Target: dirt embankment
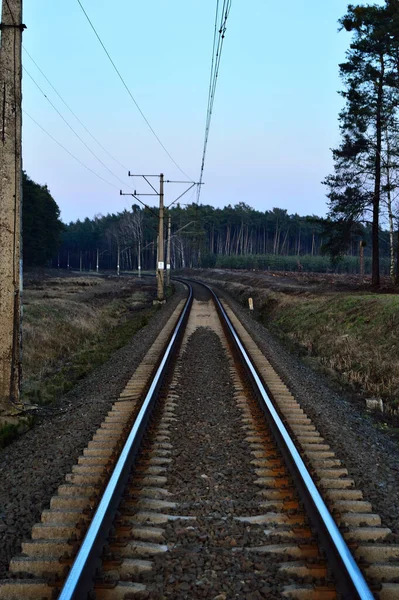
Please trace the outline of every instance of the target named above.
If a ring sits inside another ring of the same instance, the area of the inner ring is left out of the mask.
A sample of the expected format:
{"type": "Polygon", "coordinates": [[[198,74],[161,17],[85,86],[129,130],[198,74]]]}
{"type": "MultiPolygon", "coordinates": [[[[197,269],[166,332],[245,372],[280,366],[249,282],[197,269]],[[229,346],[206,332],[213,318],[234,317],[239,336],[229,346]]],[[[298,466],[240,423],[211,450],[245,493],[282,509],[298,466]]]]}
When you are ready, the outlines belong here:
{"type": "Polygon", "coordinates": [[[383,421],[386,417],[391,424],[397,424],[399,418],[396,411],[399,405],[399,295],[385,283],[380,293],[372,293],[369,284],[359,282],[358,278],[339,276],[323,276],[286,273],[244,273],[206,270],[190,274],[216,285],[227,292],[244,306],[248,308],[248,297],[254,300],[254,316],[288,343],[290,347],[299,351],[308,363],[326,373],[334,382],[344,386],[368,407],[383,412],[383,421]]]}

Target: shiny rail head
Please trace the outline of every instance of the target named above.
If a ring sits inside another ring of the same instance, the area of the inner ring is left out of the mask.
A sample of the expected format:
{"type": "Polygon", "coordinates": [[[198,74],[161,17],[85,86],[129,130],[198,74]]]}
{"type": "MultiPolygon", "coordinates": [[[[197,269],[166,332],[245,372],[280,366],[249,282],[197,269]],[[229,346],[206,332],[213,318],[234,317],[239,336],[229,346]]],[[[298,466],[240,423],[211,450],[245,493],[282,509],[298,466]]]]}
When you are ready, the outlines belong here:
{"type": "Polygon", "coordinates": [[[160,381],[164,378],[169,360],[174,350],[192,302],[193,292],[191,285],[185,282],[189,290],[189,294],[177,323],[141,408],[122,450],[113,472],[101,499],[88,530],[57,600],[81,600],[86,597],[90,590],[89,582],[93,580],[96,568],[96,559],[93,555],[98,545],[102,548],[106,536],[111,525],[107,525],[107,531],[104,531],[105,522],[110,520],[110,511],[116,511],[117,507],[116,496],[120,495],[120,487],[122,476],[128,461],[132,459],[131,453],[137,444],[137,440],[142,433],[142,426],[147,421],[153,406],[152,399],[157,392],[160,381]],[[84,580],[84,588],[81,587],[84,580]]]}
{"type": "Polygon", "coordinates": [[[259,375],[218,297],[211,287],[204,283],[196,282],[207,288],[212,294],[214,301],[225,324],[232,337],[241,357],[252,377],[254,383],[268,413],[274,424],[280,438],[284,445],[301,480],[313,504],[319,520],[323,523],[323,526],[332,545],[333,551],[346,573],[346,578],[350,583],[356,598],[363,600],[373,600],[374,596],[371,591],[338,528],[322,497],[299,453],[289,433],[276,410],[273,403],[268,394],[259,375]]]}

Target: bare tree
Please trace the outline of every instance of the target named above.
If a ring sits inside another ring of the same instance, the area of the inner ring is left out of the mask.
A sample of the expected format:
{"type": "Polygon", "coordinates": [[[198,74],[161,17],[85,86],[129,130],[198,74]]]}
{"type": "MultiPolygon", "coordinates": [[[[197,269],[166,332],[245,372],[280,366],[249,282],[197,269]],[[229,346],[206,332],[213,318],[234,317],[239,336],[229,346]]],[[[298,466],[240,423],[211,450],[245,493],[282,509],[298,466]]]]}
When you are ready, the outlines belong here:
{"type": "Polygon", "coordinates": [[[139,210],[140,209],[135,210],[135,206],[133,206],[133,212],[125,212],[120,220],[119,226],[121,242],[125,245],[131,247],[131,246],[136,247],[137,254],[138,272],[141,277],[141,256],[143,237],[143,211],[139,210]]]}

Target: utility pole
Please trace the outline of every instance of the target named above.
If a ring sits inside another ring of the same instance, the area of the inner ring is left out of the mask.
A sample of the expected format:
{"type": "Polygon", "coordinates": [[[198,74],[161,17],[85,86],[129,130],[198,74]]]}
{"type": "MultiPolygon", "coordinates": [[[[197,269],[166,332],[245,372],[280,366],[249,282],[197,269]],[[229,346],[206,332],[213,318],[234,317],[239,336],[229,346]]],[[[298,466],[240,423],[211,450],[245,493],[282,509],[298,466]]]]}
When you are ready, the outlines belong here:
{"type": "Polygon", "coordinates": [[[169,213],[168,220],[168,229],[167,248],[166,269],[167,286],[168,285],[170,285],[171,277],[171,216],[169,213]]]}
{"type": "Polygon", "coordinates": [[[164,302],[164,176],[162,172],[160,176],[159,209],[159,223],[158,246],[158,253],[157,276],[157,288],[158,302],[164,302]]]}
{"type": "Polygon", "coordinates": [[[141,241],[139,237],[138,244],[138,277],[141,278],[141,241]]]}
{"type": "MultiPolygon", "coordinates": [[[[136,190],[132,193],[125,194],[120,189],[120,195],[130,195],[132,196],[157,216],[159,220],[159,231],[157,247],[158,247],[156,264],[157,282],[157,290],[158,302],[163,303],[165,302],[164,291],[164,270],[165,266],[164,259],[164,176],[162,172],[159,176],[160,182],[159,193],[154,186],[150,183],[149,178],[158,177],[158,175],[135,175],[130,173],[130,170],[127,174],[132,177],[142,177],[152,189],[154,193],[137,193],[136,190]],[[159,212],[158,214],[138,197],[139,196],[159,196],[159,212]]],[[[202,185],[194,182],[180,181],[174,181],[166,180],[166,183],[188,184],[190,186],[174,200],[167,208],[176,202],[196,185],[202,185]]]]}
{"type": "Polygon", "coordinates": [[[22,193],[21,120],[21,85],[22,71],[21,58],[22,32],[25,27],[22,23],[22,0],[2,0],[0,62],[0,421],[6,422],[11,416],[16,414],[19,401],[21,378],[21,330],[20,332],[22,275],[21,260],[21,199],[22,193]]]}

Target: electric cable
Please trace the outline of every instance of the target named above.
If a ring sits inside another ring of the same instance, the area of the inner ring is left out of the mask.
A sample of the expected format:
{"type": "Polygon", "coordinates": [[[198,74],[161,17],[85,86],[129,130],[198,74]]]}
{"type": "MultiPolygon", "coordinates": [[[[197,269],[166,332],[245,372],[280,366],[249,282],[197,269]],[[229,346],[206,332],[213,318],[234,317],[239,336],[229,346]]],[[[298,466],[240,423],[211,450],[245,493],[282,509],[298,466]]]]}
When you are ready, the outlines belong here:
{"type": "Polygon", "coordinates": [[[24,70],[30,78],[52,107],[57,113],[67,126],[74,134],[78,139],[86,148],[106,170],[119,181],[124,185],[131,187],[127,184],[104,163],[94,152],[86,143],[74,129],[57,108],[42,89],[29,72],[24,66],[23,68],[24,70]]]}
{"type": "Polygon", "coordinates": [[[104,44],[92,22],[87,13],[80,0],[77,1],[80,7],[98,40],[118,76],[130,97],[139,112],[152,133],[156,139],[167,155],[181,173],[191,181],[194,180],[190,177],[184,172],[164,145],[146,117],[133,95],[121,74],[107,49],[104,44]]]}
{"type": "Polygon", "coordinates": [[[199,202],[201,191],[201,186],[203,179],[203,175],[208,142],[214,102],[219,71],[223,46],[227,25],[227,20],[230,12],[232,0],[223,0],[223,5],[220,14],[220,23],[219,28],[217,27],[219,16],[219,0],[217,0],[216,6],[214,32],[212,54],[210,78],[209,82],[208,99],[203,149],[202,156],[198,189],[197,190],[197,203],[199,202]]]}
{"type": "Polygon", "coordinates": [[[36,125],[58,145],[68,154],[76,161],[86,169],[96,176],[98,178],[110,186],[116,189],[120,189],[116,185],[112,183],[105,179],[84,163],[71,152],[64,146],[41,125],[25,110],[23,110],[24,114],[28,116],[36,125]]]}
{"type": "Polygon", "coordinates": [[[82,127],[98,145],[104,152],[126,172],[129,170],[122,164],[108,151],[90,131],[76,114],[67,103],[51,82],[37,63],[25,47],[26,46],[22,46],[24,51],[48,83],[53,90],[57,95],[66,107],[82,127]]]}

